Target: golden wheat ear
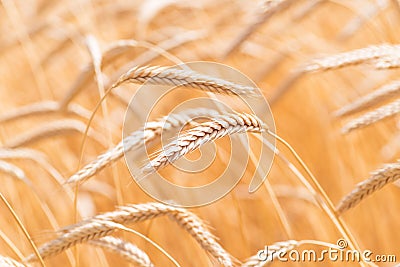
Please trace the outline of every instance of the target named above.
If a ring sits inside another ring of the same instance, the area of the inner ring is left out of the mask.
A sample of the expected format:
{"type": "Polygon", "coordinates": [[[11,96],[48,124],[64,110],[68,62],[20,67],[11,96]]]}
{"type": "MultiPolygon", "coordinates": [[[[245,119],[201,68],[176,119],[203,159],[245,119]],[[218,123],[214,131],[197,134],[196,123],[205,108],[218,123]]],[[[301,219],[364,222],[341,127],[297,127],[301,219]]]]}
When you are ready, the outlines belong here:
{"type": "Polygon", "coordinates": [[[176,114],[171,114],[167,116],[164,116],[154,121],[148,122],[145,124],[143,128],[133,132],[122,140],[117,145],[106,152],[100,155],[93,161],[88,164],[67,179],[66,183],[77,183],[84,182],[107,166],[120,159],[125,155],[123,154],[152,140],[161,135],[163,131],[167,132],[173,129],[178,129],[195,118],[204,117],[214,117],[219,113],[214,110],[206,108],[195,108],[193,109],[189,109],[176,114]]]}
{"type": "Polygon", "coordinates": [[[378,103],[384,101],[400,94],[400,79],[395,81],[391,82],[382,86],[370,93],[356,100],[350,104],[336,111],[334,114],[336,117],[348,115],[360,111],[378,103]]]}
{"type": "MultiPolygon", "coordinates": [[[[115,224],[123,224],[135,223],[163,216],[167,216],[174,220],[196,240],[200,244],[203,249],[225,266],[233,266],[232,257],[229,253],[224,250],[221,245],[217,242],[215,237],[210,233],[203,221],[199,219],[196,215],[182,208],[178,208],[158,203],[145,203],[132,205],[122,206],[111,212],[104,213],[83,221],[77,224],[71,225],[59,230],[60,236],[39,247],[39,252],[42,258],[46,258],[54,256],[79,243],[82,243],[109,235],[120,229],[115,224]]],[[[26,262],[36,260],[36,256],[33,254],[26,258],[26,262]]]]}
{"type": "Polygon", "coordinates": [[[400,111],[400,99],[399,99],[381,107],[374,110],[366,113],[354,119],[349,122],[344,126],[343,125],[342,132],[344,133],[348,133],[353,130],[368,126],[382,120],[395,115],[399,113],[400,111]]]}
{"type": "Polygon", "coordinates": [[[363,199],[384,187],[386,185],[394,182],[400,179],[400,160],[399,162],[384,165],[382,168],[372,172],[369,178],[361,182],[357,185],[353,191],[352,191],[341,200],[336,209],[338,214],[341,214],[359,204],[363,199]]]}

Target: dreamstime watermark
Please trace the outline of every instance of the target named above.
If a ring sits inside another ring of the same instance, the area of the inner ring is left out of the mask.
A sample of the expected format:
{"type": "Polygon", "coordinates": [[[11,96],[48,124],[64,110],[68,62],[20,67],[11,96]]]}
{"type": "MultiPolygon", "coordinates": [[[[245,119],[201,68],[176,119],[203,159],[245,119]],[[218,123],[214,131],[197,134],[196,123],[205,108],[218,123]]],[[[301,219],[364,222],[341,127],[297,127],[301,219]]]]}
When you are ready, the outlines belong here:
{"type": "Polygon", "coordinates": [[[396,262],[396,255],[390,254],[375,254],[370,250],[364,250],[362,251],[347,249],[348,243],[343,239],[339,239],[337,242],[337,246],[333,246],[319,251],[311,249],[298,250],[296,249],[287,249],[283,247],[279,248],[271,247],[267,246],[263,249],[258,251],[257,256],[258,260],[265,262],[271,262],[275,261],[286,262],[323,262],[327,261],[338,262],[377,262],[396,262]]]}
{"type": "Polygon", "coordinates": [[[131,99],[124,119],[123,140],[132,140],[129,136],[134,132],[146,125],[154,125],[154,121],[162,116],[175,122],[172,128],[170,123],[161,130],[154,139],[161,140],[161,147],[154,148],[155,142],[147,142],[149,132],[144,130],[140,133],[143,141],[133,150],[129,141],[124,145],[125,161],[135,181],[143,191],[153,198],[164,203],[185,207],[195,207],[209,204],[223,197],[233,189],[248,170],[248,164],[250,158],[255,169],[249,185],[249,193],[255,192],[265,180],[273,162],[275,143],[275,138],[265,132],[257,133],[259,139],[249,137],[246,133],[238,133],[228,136],[229,142],[219,146],[212,142],[208,142],[200,147],[200,156],[196,159],[184,157],[168,164],[176,168],[175,177],[167,177],[167,172],[160,170],[148,173],[141,172],[141,168],[166,146],[172,142],[190,126],[194,127],[196,123],[213,120],[217,116],[223,113],[244,112],[255,115],[263,121],[269,127],[269,131],[276,132],[273,118],[269,105],[261,92],[249,78],[237,70],[225,65],[213,62],[191,62],[170,67],[177,71],[172,71],[167,74],[162,74],[140,86],[131,99]],[[206,89],[207,85],[189,86],[194,79],[200,82],[204,80],[206,84],[230,82],[240,86],[255,89],[250,93],[223,95],[206,89]],[[174,116],[185,113],[186,123],[178,123],[174,116]],[[189,184],[192,180],[208,182],[198,185],[189,184]],[[159,77],[171,79],[165,82],[159,77]],[[199,87],[205,90],[197,90],[192,87],[199,87]],[[260,150],[255,151],[254,147],[260,150]],[[253,143],[258,142],[258,146],[253,143]],[[185,184],[187,180],[189,185],[185,184]]]}

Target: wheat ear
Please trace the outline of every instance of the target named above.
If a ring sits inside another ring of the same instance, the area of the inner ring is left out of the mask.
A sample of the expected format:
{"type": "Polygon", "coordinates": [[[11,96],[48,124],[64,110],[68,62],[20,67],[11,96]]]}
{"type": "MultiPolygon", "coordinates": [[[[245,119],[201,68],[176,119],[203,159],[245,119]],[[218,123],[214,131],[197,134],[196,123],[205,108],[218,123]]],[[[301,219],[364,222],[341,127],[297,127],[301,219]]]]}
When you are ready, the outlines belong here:
{"type": "Polygon", "coordinates": [[[254,115],[243,113],[233,113],[231,114],[220,115],[207,122],[202,123],[195,127],[185,132],[169,144],[163,148],[161,152],[145,166],[141,169],[143,173],[151,173],[177,160],[192,151],[207,143],[231,134],[247,132],[261,132],[266,126],[261,120],[254,115]]]}
{"type": "Polygon", "coordinates": [[[400,160],[399,162],[384,165],[382,168],[377,170],[372,173],[369,178],[359,183],[354,190],[344,197],[340,202],[336,209],[338,214],[341,214],[346,211],[350,209],[360,203],[363,199],[384,187],[386,185],[394,182],[400,178],[400,160]]]}
{"type": "MultiPolygon", "coordinates": [[[[26,118],[37,115],[60,113],[60,106],[58,102],[52,101],[43,101],[39,102],[20,107],[16,109],[6,113],[0,115],[0,123],[5,122],[11,121],[17,119],[26,118]]],[[[66,112],[71,114],[76,115],[82,118],[87,119],[89,118],[91,113],[86,109],[79,105],[74,103],[72,103],[67,106],[66,112]]]]}
{"type": "MultiPolygon", "coordinates": [[[[191,234],[200,245],[209,253],[225,266],[233,266],[231,257],[218,243],[201,220],[195,215],[187,210],[166,205],[159,203],[147,203],[141,204],[123,206],[114,211],[98,215],[74,225],[69,226],[61,229],[59,237],[50,241],[39,248],[40,255],[44,258],[50,257],[60,253],[72,246],[76,244],[96,239],[109,235],[118,229],[112,223],[125,224],[138,222],[166,215],[172,218],[182,227],[191,234]]],[[[29,261],[36,259],[35,255],[31,254],[26,260],[29,261]]]]}
{"type": "Polygon", "coordinates": [[[400,100],[396,100],[386,105],[376,109],[348,122],[342,129],[342,133],[347,133],[353,130],[361,128],[372,124],[384,119],[392,116],[395,115],[400,112],[400,100]]]}
{"type": "Polygon", "coordinates": [[[8,257],[2,256],[0,254],[0,266],[3,267],[26,267],[28,266],[21,263],[15,260],[8,257]]]}
{"type": "Polygon", "coordinates": [[[175,86],[181,86],[192,87],[207,91],[225,94],[231,94],[253,96],[259,96],[257,89],[255,87],[242,85],[227,81],[220,78],[217,78],[199,73],[191,70],[182,70],[177,68],[153,66],[147,67],[136,67],[123,74],[113,86],[116,87],[125,82],[140,83],[144,83],[146,82],[151,84],[175,86]]]}
{"type": "Polygon", "coordinates": [[[342,116],[351,114],[359,111],[363,109],[390,98],[400,93],[400,79],[385,85],[362,97],[350,104],[342,108],[335,112],[335,116],[342,116]]]}
{"type": "Polygon", "coordinates": [[[115,253],[121,256],[125,259],[131,263],[141,267],[154,267],[150,260],[150,259],[146,253],[133,244],[125,241],[121,239],[110,236],[106,236],[96,240],[90,240],[89,244],[100,247],[115,253]]]}
{"type": "Polygon", "coordinates": [[[371,46],[346,52],[324,57],[319,59],[315,59],[305,65],[304,70],[308,72],[317,71],[323,71],[341,68],[346,67],[352,65],[356,65],[366,63],[376,63],[381,62],[376,60],[382,59],[393,54],[397,54],[400,49],[400,45],[395,45],[383,44],[381,45],[371,46]]]}
{"type": "Polygon", "coordinates": [[[161,135],[162,131],[169,131],[172,129],[181,127],[192,120],[193,118],[200,117],[210,117],[215,116],[219,113],[209,108],[197,108],[195,109],[189,109],[179,113],[166,116],[151,122],[147,122],[143,128],[130,134],[130,135],[126,137],[114,147],[99,156],[93,161],[85,166],[80,170],[67,179],[66,183],[73,183],[84,182],[107,166],[123,157],[124,153],[131,151],[132,149],[152,140],[161,135]]]}
{"type": "MultiPolygon", "coordinates": [[[[57,135],[59,135],[77,132],[83,134],[86,128],[86,124],[78,120],[68,119],[63,120],[53,121],[32,129],[15,137],[11,141],[6,142],[5,147],[10,148],[16,148],[21,146],[25,146],[43,139],[57,135]]],[[[91,138],[101,144],[105,144],[105,140],[102,136],[91,128],[90,127],[89,135],[91,138]]]]}

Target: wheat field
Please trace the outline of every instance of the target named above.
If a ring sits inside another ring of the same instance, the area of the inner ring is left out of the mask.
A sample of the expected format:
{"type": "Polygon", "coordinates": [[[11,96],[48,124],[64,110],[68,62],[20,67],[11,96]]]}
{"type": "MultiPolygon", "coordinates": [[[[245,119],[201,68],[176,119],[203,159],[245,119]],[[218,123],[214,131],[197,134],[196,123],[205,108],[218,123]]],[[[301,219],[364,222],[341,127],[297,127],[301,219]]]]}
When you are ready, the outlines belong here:
{"type": "Polygon", "coordinates": [[[398,78],[400,63],[400,0],[268,0],[260,1],[114,0],[58,0],[1,0],[0,15],[0,178],[0,266],[292,266],[395,266],[400,263],[398,220],[397,212],[400,208],[400,120],[400,82],[398,78]],[[132,176],[159,173],[167,176],[169,181],[185,186],[197,186],[209,183],[224,172],[231,152],[230,140],[236,136],[248,136],[250,161],[243,170],[233,162],[230,174],[240,181],[223,197],[207,205],[186,208],[159,202],[141,189],[132,176]],[[374,255],[396,255],[388,262],[296,261],[281,262],[272,255],[268,262],[257,259],[257,252],[269,245],[270,251],[283,252],[337,248],[339,239],[351,250],[369,250],[374,255]],[[194,61],[215,62],[235,69],[253,81],[269,104],[274,118],[274,122],[240,109],[236,97],[261,97],[254,86],[175,66],[194,61]],[[259,139],[264,135],[276,141],[275,157],[266,180],[254,194],[248,191],[261,148],[266,146],[259,139]],[[180,87],[170,93],[147,115],[145,101],[130,105],[131,98],[141,89],[143,84],[180,87]],[[189,98],[214,98],[229,104],[235,110],[225,111],[195,106],[171,117],[164,117],[189,98]],[[191,174],[171,165],[182,160],[211,159],[207,149],[213,145],[216,151],[212,164],[199,173],[191,174]],[[134,173],[128,169],[132,158],[123,155],[129,152],[137,152],[139,171],[134,173]],[[151,160],[143,152],[143,145],[151,145],[151,160]],[[125,117],[131,105],[135,117],[125,117]],[[150,115],[145,125],[138,119],[150,115]],[[170,133],[170,137],[163,140],[162,131],[170,133]],[[191,121],[195,116],[207,119],[191,121]]]}

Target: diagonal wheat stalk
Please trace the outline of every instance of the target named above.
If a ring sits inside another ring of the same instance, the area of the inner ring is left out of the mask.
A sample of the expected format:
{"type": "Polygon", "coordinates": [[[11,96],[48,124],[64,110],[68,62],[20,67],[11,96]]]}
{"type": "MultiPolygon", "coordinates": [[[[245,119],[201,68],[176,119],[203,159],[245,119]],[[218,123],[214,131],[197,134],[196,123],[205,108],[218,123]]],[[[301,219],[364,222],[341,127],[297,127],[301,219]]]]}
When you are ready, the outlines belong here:
{"type": "Polygon", "coordinates": [[[25,265],[15,260],[8,257],[2,256],[0,254],[0,266],[3,267],[28,267],[28,265],[25,265]]]}
{"type": "Polygon", "coordinates": [[[342,133],[347,133],[353,130],[368,126],[379,121],[397,114],[400,112],[400,99],[369,112],[364,114],[357,118],[352,120],[345,125],[342,129],[342,133]]]}
{"type": "Polygon", "coordinates": [[[397,80],[390,83],[384,85],[370,93],[358,99],[352,103],[342,108],[335,112],[334,116],[341,116],[348,115],[354,113],[371,106],[379,102],[384,101],[396,95],[400,94],[400,80],[397,80]]]}
{"type": "Polygon", "coordinates": [[[399,162],[384,165],[383,167],[375,171],[371,174],[369,178],[359,183],[354,190],[347,195],[341,200],[336,209],[338,214],[341,214],[357,205],[364,199],[368,196],[379,190],[389,183],[392,183],[400,179],[400,160],[399,162]]]}
{"type": "MultiPolygon", "coordinates": [[[[177,222],[182,228],[189,232],[202,247],[206,251],[216,258],[219,262],[225,266],[233,266],[231,257],[218,243],[215,238],[207,229],[203,222],[194,214],[184,209],[165,205],[160,203],[147,203],[141,204],[123,206],[114,211],[98,215],[74,225],[69,226],[60,230],[60,236],[50,241],[39,248],[39,252],[42,258],[47,258],[58,254],[76,244],[85,242],[103,237],[111,234],[117,230],[110,222],[120,224],[134,223],[162,216],[167,215],[177,222]]],[[[31,254],[26,260],[31,261],[36,259],[35,255],[31,254]]]]}
{"type": "Polygon", "coordinates": [[[147,122],[143,128],[132,133],[126,137],[114,147],[102,154],[98,156],[95,160],[91,162],[67,179],[66,183],[73,183],[84,182],[107,166],[123,157],[124,153],[128,152],[135,148],[160,136],[163,131],[169,131],[172,129],[181,127],[192,120],[193,118],[200,117],[212,117],[219,113],[209,108],[196,108],[194,109],[190,109],[176,114],[172,114],[168,116],[165,116],[155,121],[147,122]]]}

